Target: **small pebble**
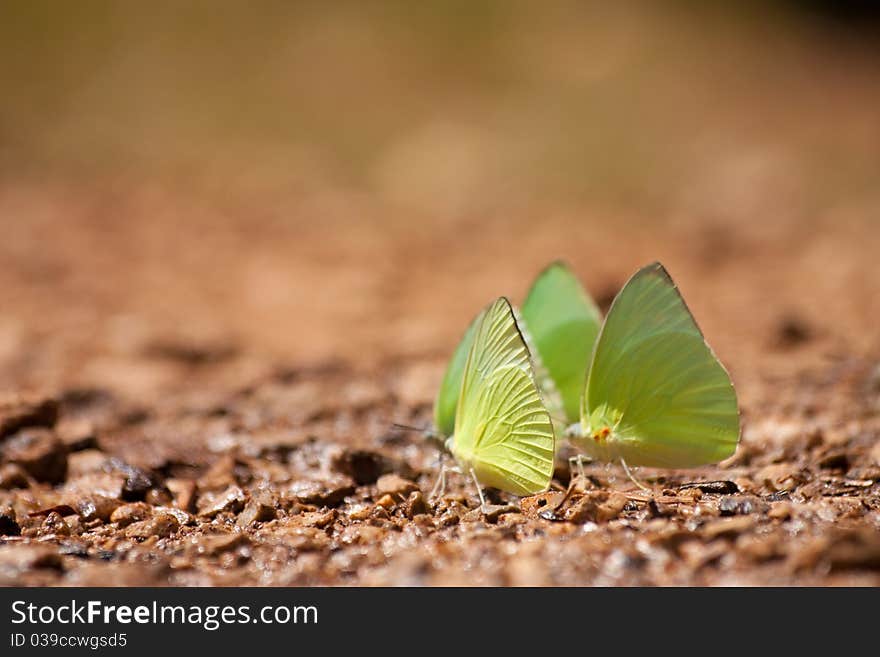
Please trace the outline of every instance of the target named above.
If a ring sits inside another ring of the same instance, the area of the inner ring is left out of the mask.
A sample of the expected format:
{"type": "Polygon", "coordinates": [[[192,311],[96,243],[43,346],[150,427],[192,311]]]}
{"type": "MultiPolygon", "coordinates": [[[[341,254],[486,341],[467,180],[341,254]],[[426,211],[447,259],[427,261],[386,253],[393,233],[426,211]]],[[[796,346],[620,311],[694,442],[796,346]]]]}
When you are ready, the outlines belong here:
{"type": "Polygon", "coordinates": [[[0,400],[0,439],[7,437],[22,429],[29,427],[39,427],[50,428],[54,427],[58,419],[59,407],[58,401],[54,398],[13,394],[3,396],[0,400]]]}
{"type": "Polygon", "coordinates": [[[121,527],[127,526],[135,522],[142,521],[151,516],[152,512],[152,508],[144,502],[135,502],[118,507],[112,513],[110,517],[110,521],[116,523],[121,527]]]}
{"type": "Polygon", "coordinates": [[[64,481],[67,473],[67,451],[63,443],[49,429],[25,429],[7,439],[0,449],[0,455],[4,461],[18,466],[39,481],[54,484],[64,481]]]}
{"type": "Polygon", "coordinates": [[[154,514],[167,514],[173,516],[181,526],[195,524],[196,518],[190,513],[174,507],[169,507],[156,507],[152,510],[154,514]]]}
{"type": "Polygon", "coordinates": [[[706,524],[701,530],[701,534],[708,539],[712,539],[724,536],[735,536],[752,528],[756,521],[750,516],[739,516],[714,520],[706,524]]]}
{"type": "Polygon", "coordinates": [[[18,544],[13,544],[4,545],[0,553],[0,571],[7,575],[19,572],[24,572],[34,569],[45,569],[62,570],[62,563],[57,550],[46,545],[18,544]]]}
{"type": "Polygon", "coordinates": [[[0,536],[19,536],[21,533],[21,528],[17,522],[14,510],[10,507],[0,507],[0,536]]]}
{"type": "Polygon", "coordinates": [[[228,534],[212,536],[203,536],[196,539],[197,553],[210,556],[214,556],[239,547],[250,542],[246,535],[241,533],[231,533],[228,534]]]}
{"type": "Polygon", "coordinates": [[[606,522],[615,518],[622,512],[628,501],[627,495],[617,492],[608,493],[604,490],[587,493],[578,498],[565,510],[563,517],[566,521],[580,524],[588,522],[606,522]]]}
{"type": "Polygon", "coordinates": [[[173,496],[174,505],[178,508],[188,512],[195,512],[195,506],[197,486],[195,482],[191,480],[179,479],[169,479],[165,482],[167,487],[173,496]]]}
{"type": "Polygon", "coordinates": [[[379,451],[354,448],[348,448],[337,452],[331,459],[331,466],[335,471],[352,478],[357,485],[366,485],[374,483],[383,475],[392,472],[398,472],[408,477],[413,476],[412,470],[403,460],[379,451]]]}
{"type": "Polygon", "coordinates": [[[418,515],[430,513],[430,509],[421,491],[417,490],[410,493],[405,505],[405,512],[407,517],[411,520],[418,515]]]}
{"type": "Polygon", "coordinates": [[[120,500],[101,495],[94,495],[76,501],[75,506],[76,511],[84,521],[99,520],[103,522],[109,521],[113,512],[123,503],[120,500]]]}
{"type": "Polygon", "coordinates": [[[179,526],[178,520],[172,515],[166,513],[162,513],[145,520],[133,523],[125,529],[125,535],[130,538],[141,539],[148,539],[152,537],[165,538],[178,530],[179,526]]]}
{"type": "Polygon", "coordinates": [[[8,463],[0,466],[0,490],[7,490],[19,488],[28,488],[28,476],[25,470],[16,464],[8,463]]]}
{"type": "Polygon", "coordinates": [[[770,509],[767,513],[767,516],[776,520],[788,520],[792,515],[792,507],[790,502],[777,502],[771,506],[770,509]]]}
{"type": "Polygon", "coordinates": [[[302,480],[292,483],[288,490],[289,495],[298,501],[308,504],[314,504],[320,506],[336,506],[342,503],[346,497],[354,492],[355,488],[354,481],[349,477],[338,475],[324,479],[314,480],[302,480]]]}
{"type": "Polygon", "coordinates": [[[276,518],[276,510],[274,506],[262,501],[252,499],[245,506],[243,510],[238,516],[235,524],[243,529],[251,526],[257,522],[265,522],[276,518]]]}
{"type": "Polygon", "coordinates": [[[327,527],[335,521],[337,517],[337,509],[328,509],[324,511],[307,512],[298,516],[301,523],[305,526],[323,528],[327,527]]]}
{"type": "Polygon", "coordinates": [[[58,512],[52,511],[45,517],[40,530],[41,535],[69,536],[71,530],[64,520],[64,519],[58,512]]]}
{"type": "Polygon", "coordinates": [[[361,504],[351,505],[348,511],[349,518],[356,521],[367,520],[370,516],[372,509],[369,505],[361,504]]]}
{"type": "Polygon", "coordinates": [[[387,494],[405,496],[412,492],[419,490],[418,485],[413,482],[402,477],[396,474],[387,474],[380,477],[376,483],[377,489],[380,495],[387,494]]]}
{"type": "Polygon", "coordinates": [[[376,505],[386,510],[391,510],[397,505],[393,497],[389,494],[385,494],[377,500],[376,505]]]}
{"type": "Polygon", "coordinates": [[[240,487],[236,485],[232,485],[221,493],[217,494],[206,494],[199,499],[198,506],[200,516],[210,518],[215,516],[223,512],[229,512],[236,513],[244,507],[246,496],[240,487]]]}
{"type": "Polygon", "coordinates": [[[503,515],[510,514],[521,514],[521,511],[519,507],[513,504],[488,504],[483,508],[476,509],[480,514],[482,518],[491,523],[497,522],[503,515]]]}
{"type": "Polygon", "coordinates": [[[741,496],[727,496],[721,499],[718,506],[719,511],[722,516],[742,515],[746,515],[760,511],[765,509],[767,505],[758,498],[753,496],[739,495],[741,496]]]}
{"type": "Polygon", "coordinates": [[[173,500],[173,498],[169,490],[163,486],[162,486],[149,489],[144,496],[143,499],[146,503],[155,506],[165,506],[171,504],[173,500]]]}

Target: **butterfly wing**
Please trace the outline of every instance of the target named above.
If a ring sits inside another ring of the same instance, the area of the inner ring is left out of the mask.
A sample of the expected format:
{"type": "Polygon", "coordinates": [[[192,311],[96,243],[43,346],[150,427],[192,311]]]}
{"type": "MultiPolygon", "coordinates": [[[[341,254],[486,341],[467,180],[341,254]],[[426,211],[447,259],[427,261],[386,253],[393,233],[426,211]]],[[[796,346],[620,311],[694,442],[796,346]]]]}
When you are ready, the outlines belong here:
{"type": "Polygon", "coordinates": [[[455,421],[455,432],[451,447],[453,454],[466,468],[472,468],[481,484],[519,495],[530,495],[547,489],[552,476],[554,461],[554,436],[552,423],[533,376],[529,352],[518,327],[511,307],[506,298],[499,298],[486,311],[478,323],[465,367],[455,421]]]}
{"type": "Polygon", "coordinates": [[[529,352],[532,369],[532,378],[537,382],[544,405],[554,424],[554,431],[556,435],[561,435],[569,425],[564,411],[562,398],[553,379],[544,365],[534,341],[525,324],[520,312],[512,306],[514,316],[523,339],[529,352]]]}
{"type": "Polygon", "coordinates": [[[588,450],[605,458],[621,457],[633,465],[679,468],[717,462],[733,454],[738,443],[740,428],[736,395],[729,375],[711,350],[672,280],[661,264],[655,263],[640,270],[631,278],[615,299],[598,338],[583,399],[581,444],[588,450]]]}
{"type": "Polygon", "coordinates": [[[434,404],[434,422],[436,430],[443,436],[451,436],[454,431],[456,410],[465,366],[474,338],[476,328],[485,312],[481,311],[468,327],[450,359],[434,404]]]}
{"type": "Polygon", "coordinates": [[[535,349],[561,397],[564,413],[569,422],[577,422],[590,358],[601,324],[601,314],[595,303],[566,264],[562,262],[556,262],[547,267],[535,280],[522,307],[522,315],[525,325],[534,342],[535,349]]]}

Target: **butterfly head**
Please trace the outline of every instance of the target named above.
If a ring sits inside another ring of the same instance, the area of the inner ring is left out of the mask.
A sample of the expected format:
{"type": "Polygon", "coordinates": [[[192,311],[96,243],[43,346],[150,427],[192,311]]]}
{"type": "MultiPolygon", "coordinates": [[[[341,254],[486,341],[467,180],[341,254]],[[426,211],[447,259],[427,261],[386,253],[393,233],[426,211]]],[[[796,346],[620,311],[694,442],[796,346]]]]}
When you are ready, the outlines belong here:
{"type": "Polygon", "coordinates": [[[567,429],[565,434],[572,444],[592,459],[603,462],[612,461],[616,452],[614,442],[615,435],[613,423],[608,422],[608,418],[599,413],[597,413],[582,422],[567,429]]]}
{"type": "Polygon", "coordinates": [[[579,423],[575,423],[566,427],[563,431],[563,437],[567,439],[571,439],[576,438],[582,436],[582,425],[579,423]]]}

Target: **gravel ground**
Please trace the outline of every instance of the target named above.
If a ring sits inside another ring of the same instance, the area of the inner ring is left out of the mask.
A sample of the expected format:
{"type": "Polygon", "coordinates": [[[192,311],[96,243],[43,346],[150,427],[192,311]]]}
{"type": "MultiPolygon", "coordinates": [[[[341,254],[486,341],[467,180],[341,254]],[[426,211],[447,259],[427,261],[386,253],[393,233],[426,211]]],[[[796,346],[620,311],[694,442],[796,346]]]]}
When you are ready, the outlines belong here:
{"type": "Polygon", "coordinates": [[[7,392],[0,406],[0,583],[12,585],[360,585],[880,584],[880,369],[874,327],[880,281],[873,263],[879,240],[868,224],[814,224],[806,234],[795,225],[742,224],[737,234],[684,223],[511,223],[538,249],[521,264],[492,260],[492,254],[514,246],[500,222],[485,221],[470,228],[469,242],[489,259],[478,266],[473,250],[449,251],[435,269],[436,241],[451,244],[453,227],[436,227],[430,238],[398,230],[377,235],[365,249],[351,246],[363,236],[355,224],[336,218],[334,250],[346,256],[334,262],[320,235],[283,227],[253,235],[248,250],[239,249],[243,223],[224,222],[199,243],[199,219],[173,232],[179,200],[169,194],[151,223],[144,218],[161,204],[123,200],[128,226],[108,236],[101,208],[69,191],[47,188],[26,197],[17,186],[2,195],[4,207],[48,217],[15,227],[15,240],[2,244],[10,266],[3,270],[3,377],[7,392]],[[444,362],[469,314],[495,293],[524,290],[545,259],[562,254],[605,304],[635,266],[659,255],[666,261],[738,387],[745,427],[737,455],[716,467],[687,471],[640,470],[652,493],[639,492],[616,467],[588,466],[587,479],[570,482],[567,466],[561,463],[551,492],[522,500],[494,493],[490,513],[482,515],[471,483],[454,475],[443,499],[427,498],[437,474],[438,451],[418,433],[391,430],[392,422],[426,425],[444,362]],[[632,248],[618,260],[594,246],[613,230],[632,248]],[[256,271],[264,274],[247,298],[220,292],[256,271]],[[275,318],[259,305],[260,294],[275,299],[275,318]],[[311,300],[307,315],[297,295],[311,300]]]}

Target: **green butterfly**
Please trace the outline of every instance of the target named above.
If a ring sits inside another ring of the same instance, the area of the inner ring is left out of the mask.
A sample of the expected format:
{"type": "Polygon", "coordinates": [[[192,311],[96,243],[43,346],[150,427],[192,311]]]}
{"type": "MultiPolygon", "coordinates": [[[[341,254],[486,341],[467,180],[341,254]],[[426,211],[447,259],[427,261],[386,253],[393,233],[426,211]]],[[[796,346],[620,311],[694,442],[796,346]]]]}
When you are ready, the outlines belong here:
{"type": "Polygon", "coordinates": [[[453,434],[455,426],[455,418],[464,370],[477,328],[485,314],[484,309],[471,322],[455,350],[448,364],[434,404],[434,430],[426,432],[429,437],[444,441],[453,434]]]}
{"type": "MultiPolygon", "coordinates": [[[[577,278],[564,262],[555,262],[546,268],[536,277],[523,304],[519,324],[522,335],[532,355],[534,373],[551,416],[564,416],[565,422],[576,422],[579,417],[580,401],[590,355],[601,324],[601,315],[595,303],[580,284],[577,278]]],[[[458,395],[465,363],[481,313],[471,322],[449,362],[434,405],[434,432],[427,432],[433,437],[447,437],[453,433],[458,395]]]]}
{"type": "Polygon", "coordinates": [[[734,454],[739,439],[740,425],[736,395],[730,377],[707,343],[669,274],[661,264],[654,263],[638,271],[626,284],[614,300],[596,341],[585,387],[581,395],[580,422],[566,431],[573,444],[592,458],[608,462],[621,460],[623,464],[672,468],[687,468],[720,461],[734,454]]]}
{"type": "Polygon", "coordinates": [[[547,489],[553,474],[555,439],[552,423],[534,376],[530,354],[511,305],[506,298],[501,297],[480,313],[468,329],[451,362],[435,407],[435,420],[438,431],[448,431],[447,448],[466,472],[470,473],[480,485],[489,486],[521,496],[534,494],[547,489]],[[447,397],[460,371],[458,398],[454,405],[447,397]],[[448,422],[449,409],[455,410],[451,428],[448,422]]]}
{"type": "Polygon", "coordinates": [[[590,357],[600,328],[602,317],[597,305],[582,286],[575,275],[565,263],[557,261],[545,268],[535,279],[522,306],[522,316],[529,335],[550,379],[541,385],[546,397],[552,397],[555,391],[559,398],[559,411],[567,423],[577,422],[580,416],[581,397],[590,357]]]}

